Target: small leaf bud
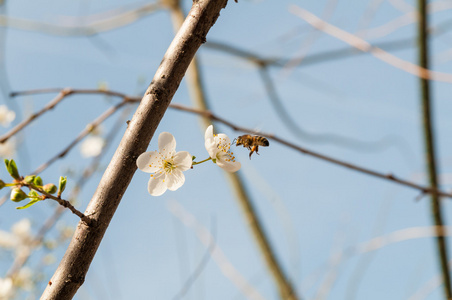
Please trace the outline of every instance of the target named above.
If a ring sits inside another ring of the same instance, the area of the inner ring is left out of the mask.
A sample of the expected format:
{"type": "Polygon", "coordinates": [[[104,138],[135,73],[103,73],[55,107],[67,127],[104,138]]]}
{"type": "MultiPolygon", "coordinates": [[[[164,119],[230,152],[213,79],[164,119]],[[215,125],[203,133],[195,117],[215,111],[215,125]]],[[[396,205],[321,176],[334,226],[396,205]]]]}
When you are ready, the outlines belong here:
{"type": "Polygon", "coordinates": [[[34,181],[36,176],[34,175],[28,175],[24,178],[24,182],[29,183],[27,184],[32,184],[34,181]]]}
{"type": "Polygon", "coordinates": [[[4,188],[6,184],[5,184],[3,180],[0,179],[0,190],[4,188]]]}
{"type": "Polygon", "coordinates": [[[65,189],[67,181],[67,177],[60,176],[59,183],[58,192],[58,196],[60,196],[63,192],[65,189]]]}
{"type": "Polygon", "coordinates": [[[20,177],[16,163],[15,164],[14,160],[9,160],[5,159],[5,162],[6,168],[9,174],[15,179],[19,180],[20,178],[20,177]]]}
{"type": "Polygon", "coordinates": [[[39,187],[43,186],[43,182],[40,176],[36,176],[34,179],[34,185],[39,186],[39,187]]]}

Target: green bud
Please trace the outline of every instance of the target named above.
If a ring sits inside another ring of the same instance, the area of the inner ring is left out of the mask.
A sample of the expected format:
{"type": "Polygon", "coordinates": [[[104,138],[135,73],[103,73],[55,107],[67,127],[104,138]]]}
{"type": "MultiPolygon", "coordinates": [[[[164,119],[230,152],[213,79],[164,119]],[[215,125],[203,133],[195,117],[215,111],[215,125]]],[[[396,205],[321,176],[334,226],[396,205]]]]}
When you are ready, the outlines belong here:
{"type": "Polygon", "coordinates": [[[43,182],[40,176],[36,176],[34,179],[34,183],[33,181],[34,185],[41,187],[42,185],[43,187],[43,182]]]}
{"type": "Polygon", "coordinates": [[[14,160],[9,160],[5,159],[5,162],[6,168],[10,175],[15,179],[20,179],[20,177],[16,163],[15,164],[14,160]]]}
{"type": "Polygon", "coordinates": [[[40,200],[41,196],[34,190],[30,190],[30,192],[28,194],[29,198],[39,198],[40,200]]]}
{"type": "Polygon", "coordinates": [[[28,198],[27,194],[24,192],[19,188],[13,188],[11,192],[10,199],[15,202],[19,202],[27,198],[28,198]]]}
{"type": "Polygon", "coordinates": [[[0,179],[0,190],[4,188],[5,186],[5,185],[4,181],[0,179]]]}
{"type": "Polygon", "coordinates": [[[57,187],[52,183],[50,183],[45,185],[44,184],[43,189],[46,193],[53,194],[57,192],[57,187]]]}
{"type": "Polygon", "coordinates": [[[60,196],[63,192],[65,189],[67,181],[67,177],[60,176],[59,183],[58,192],[58,196],[60,196]]]}
{"type": "Polygon", "coordinates": [[[24,182],[29,183],[27,184],[32,184],[34,181],[36,176],[34,175],[28,175],[24,178],[24,182]]]}

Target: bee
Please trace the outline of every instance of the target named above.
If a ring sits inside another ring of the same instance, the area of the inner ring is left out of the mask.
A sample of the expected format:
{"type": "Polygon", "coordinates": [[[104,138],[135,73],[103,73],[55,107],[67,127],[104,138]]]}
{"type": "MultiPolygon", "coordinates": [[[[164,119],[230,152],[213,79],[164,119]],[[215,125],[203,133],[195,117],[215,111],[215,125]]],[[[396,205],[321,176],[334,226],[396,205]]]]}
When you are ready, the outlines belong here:
{"type": "Polygon", "coordinates": [[[249,150],[250,150],[249,158],[251,159],[252,154],[255,152],[258,154],[258,147],[261,146],[265,146],[265,147],[269,146],[269,141],[264,137],[259,136],[255,135],[243,135],[236,138],[236,146],[242,145],[249,150]]]}

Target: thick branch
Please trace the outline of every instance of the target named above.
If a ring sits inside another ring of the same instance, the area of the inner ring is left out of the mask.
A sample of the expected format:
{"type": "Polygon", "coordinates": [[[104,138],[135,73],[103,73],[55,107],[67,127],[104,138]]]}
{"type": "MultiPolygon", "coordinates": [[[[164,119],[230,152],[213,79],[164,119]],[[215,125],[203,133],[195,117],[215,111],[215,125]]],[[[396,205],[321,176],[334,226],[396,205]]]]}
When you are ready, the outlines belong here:
{"type": "Polygon", "coordinates": [[[41,298],[42,299],[72,299],[79,287],[83,284],[86,274],[104,234],[130,182],[137,167],[135,162],[140,153],[145,151],[157,127],[168,107],[189,65],[197,50],[205,40],[207,33],[218,17],[221,9],[226,6],[227,0],[218,1],[210,0],[197,0],[194,4],[184,23],[168,49],[156,73],[126,131],[85,213],[95,222],[95,226],[88,226],[80,222],[69,246],[58,268],[49,283],[41,298]]]}

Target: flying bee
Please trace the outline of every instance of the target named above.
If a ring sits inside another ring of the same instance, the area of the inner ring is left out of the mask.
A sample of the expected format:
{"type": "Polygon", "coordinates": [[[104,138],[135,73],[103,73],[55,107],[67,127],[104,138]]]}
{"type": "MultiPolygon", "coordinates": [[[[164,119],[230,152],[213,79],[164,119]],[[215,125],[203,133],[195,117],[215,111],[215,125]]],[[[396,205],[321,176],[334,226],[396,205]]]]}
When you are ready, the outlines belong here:
{"type": "Polygon", "coordinates": [[[265,147],[269,146],[269,141],[264,137],[259,136],[255,135],[243,135],[236,138],[236,146],[242,145],[250,151],[249,157],[251,160],[251,156],[255,151],[258,155],[258,147],[261,146],[265,146],[265,147]]]}

